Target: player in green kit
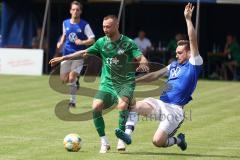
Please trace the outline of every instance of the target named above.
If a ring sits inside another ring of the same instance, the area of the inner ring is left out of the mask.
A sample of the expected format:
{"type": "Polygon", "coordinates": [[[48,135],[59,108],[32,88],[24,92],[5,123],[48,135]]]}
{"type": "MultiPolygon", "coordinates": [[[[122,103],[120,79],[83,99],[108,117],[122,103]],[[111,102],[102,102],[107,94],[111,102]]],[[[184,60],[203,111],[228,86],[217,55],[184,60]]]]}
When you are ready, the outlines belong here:
{"type": "MultiPolygon", "coordinates": [[[[137,47],[133,40],[119,33],[119,26],[117,18],[115,15],[110,15],[103,18],[103,30],[106,36],[99,38],[94,45],[85,50],[76,52],[73,54],[61,57],[57,57],[49,61],[52,66],[64,60],[74,59],[79,57],[83,57],[89,54],[95,55],[98,54],[101,56],[103,65],[102,67],[101,82],[98,93],[95,95],[92,106],[93,108],[93,116],[94,124],[99,135],[101,140],[101,146],[100,153],[106,153],[110,148],[108,140],[105,134],[105,124],[102,115],[102,110],[112,106],[113,104],[117,104],[117,108],[119,109],[119,128],[124,131],[125,129],[125,125],[128,115],[128,108],[133,98],[133,94],[135,87],[135,71],[146,72],[150,69],[147,67],[148,62],[137,47]],[[134,61],[138,62],[139,66],[135,69],[134,61]]],[[[118,140],[117,150],[125,150],[125,146],[122,140],[118,140]]]]}

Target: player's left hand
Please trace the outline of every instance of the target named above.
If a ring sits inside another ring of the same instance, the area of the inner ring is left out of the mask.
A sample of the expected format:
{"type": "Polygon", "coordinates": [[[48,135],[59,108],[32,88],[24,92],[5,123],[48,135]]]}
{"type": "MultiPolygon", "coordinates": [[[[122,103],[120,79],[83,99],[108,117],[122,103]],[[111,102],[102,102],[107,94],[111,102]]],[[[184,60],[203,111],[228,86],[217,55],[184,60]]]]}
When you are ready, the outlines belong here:
{"type": "Polygon", "coordinates": [[[138,72],[149,72],[149,68],[147,64],[140,64],[136,70],[138,72]]]}
{"type": "Polygon", "coordinates": [[[79,39],[76,39],[75,42],[76,45],[83,45],[83,41],[79,39]]]}

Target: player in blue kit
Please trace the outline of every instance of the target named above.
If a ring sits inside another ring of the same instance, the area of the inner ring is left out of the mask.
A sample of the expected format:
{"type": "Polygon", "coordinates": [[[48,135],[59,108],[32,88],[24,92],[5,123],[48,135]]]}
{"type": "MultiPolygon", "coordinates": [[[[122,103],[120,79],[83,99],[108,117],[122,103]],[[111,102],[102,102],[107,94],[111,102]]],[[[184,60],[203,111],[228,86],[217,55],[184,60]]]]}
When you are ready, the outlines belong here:
{"type": "Polygon", "coordinates": [[[134,106],[131,107],[131,111],[126,124],[126,129],[124,133],[121,129],[116,129],[115,132],[116,136],[121,139],[127,144],[131,144],[131,135],[138,119],[136,112],[144,116],[153,116],[159,120],[160,120],[159,126],[153,137],[153,144],[158,147],[169,147],[175,144],[179,146],[181,150],[187,150],[187,144],[185,140],[185,136],[182,132],[176,137],[173,136],[182,123],[184,119],[184,113],[183,109],[186,104],[192,99],[191,96],[196,87],[198,78],[202,67],[203,62],[202,58],[199,53],[197,42],[197,38],[194,27],[191,20],[194,7],[191,3],[186,5],[184,13],[187,25],[189,40],[182,40],[178,41],[178,46],[176,50],[176,55],[177,61],[172,62],[171,64],[164,68],[158,71],[150,73],[137,79],[136,82],[148,82],[156,80],[160,77],[168,73],[169,76],[167,82],[167,86],[159,98],[161,99],[147,98],[141,101],[136,102],[134,106]]]}
{"type": "MultiPolygon", "coordinates": [[[[73,1],[71,4],[70,12],[71,16],[71,18],[63,21],[63,33],[61,37],[59,42],[57,44],[57,48],[59,49],[63,47],[63,55],[65,56],[81,50],[85,50],[87,46],[92,45],[95,41],[95,35],[94,35],[90,26],[86,21],[81,18],[80,17],[80,16],[82,12],[82,4],[77,1],[73,1]]],[[[70,87],[70,98],[69,107],[75,107],[76,105],[76,100],[77,84],[76,86],[77,79],[83,67],[84,60],[82,59],[78,59],[80,60],[70,60],[64,61],[61,63],[60,76],[61,80],[65,83],[67,83],[70,87]]]]}

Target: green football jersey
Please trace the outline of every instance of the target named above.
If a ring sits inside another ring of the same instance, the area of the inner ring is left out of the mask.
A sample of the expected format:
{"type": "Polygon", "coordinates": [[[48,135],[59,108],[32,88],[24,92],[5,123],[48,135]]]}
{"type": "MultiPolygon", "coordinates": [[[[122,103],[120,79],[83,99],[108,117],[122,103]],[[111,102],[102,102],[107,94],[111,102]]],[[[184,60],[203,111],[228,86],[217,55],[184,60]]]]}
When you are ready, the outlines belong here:
{"type": "Polygon", "coordinates": [[[121,35],[120,39],[114,42],[113,42],[106,36],[99,38],[95,43],[95,44],[88,48],[87,51],[88,54],[94,54],[94,55],[98,54],[101,56],[103,65],[102,68],[101,81],[101,85],[106,85],[110,86],[115,85],[129,84],[134,83],[135,79],[135,69],[136,65],[132,62],[134,62],[134,58],[138,57],[142,54],[132,39],[128,38],[127,36],[121,35]]]}

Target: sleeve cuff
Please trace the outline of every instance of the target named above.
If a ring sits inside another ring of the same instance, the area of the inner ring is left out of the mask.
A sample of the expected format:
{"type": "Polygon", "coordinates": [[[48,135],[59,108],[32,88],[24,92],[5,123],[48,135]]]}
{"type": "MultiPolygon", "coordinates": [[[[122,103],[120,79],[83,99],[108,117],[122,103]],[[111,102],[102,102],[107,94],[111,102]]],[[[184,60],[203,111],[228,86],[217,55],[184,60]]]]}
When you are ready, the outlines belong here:
{"type": "Polygon", "coordinates": [[[85,27],[85,28],[84,32],[86,36],[90,39],[91,38],[95,38],[95,36],[92,30],[93,29],[91,29],[89,24],[88,23],[85,27]]]}
{"type": "Polygon", "coordinates": [[[202,65],[203,64],[203,60],[201,56],[199,55],[195,57],[192,55],[191,56],[189,60],[189,62],[193,65],[202,65]]]}
{"type": "Polygon", "coordinates": [[[167,67],[168,72],[170,69],[171,64],[170,63],[167,67]]]}

